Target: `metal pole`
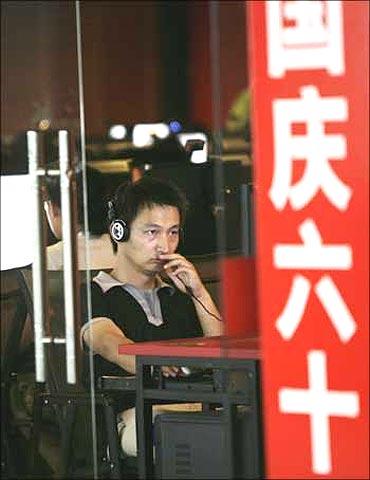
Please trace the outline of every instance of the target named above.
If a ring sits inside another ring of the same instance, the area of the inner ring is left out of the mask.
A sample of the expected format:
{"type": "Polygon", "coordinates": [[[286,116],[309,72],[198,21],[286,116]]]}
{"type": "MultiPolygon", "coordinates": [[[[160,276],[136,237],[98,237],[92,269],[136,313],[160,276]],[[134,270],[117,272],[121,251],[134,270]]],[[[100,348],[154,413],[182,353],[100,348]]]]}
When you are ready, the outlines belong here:
{"type": "Polygon", "coordinates": [[[68,153],[69,151],[68,132],[62,129],[58,134],[59,143],[60,184],[61,192],[62,226],[63,248],[64,280],[64,294],[66,354],[67,382],[75,385],[77,381],[76,356],[77,349],[76,340],[76,334],[78,318],[79,304],[79,293],[78,289],[76,259],[77,259],[76,248],[76,224],[75,220],[76,204],[76,191],[75,176],[68,153]]]}
{"type": "Polygon", "coordinates": [[[252,196],[253,194],[253,189],[252,185],[248,184],[241,184],[240,188],[241,196],[241,214],[242,236],[242,245],[243,255],[247,257],[254,256],[254,217],[252,196]]]}
{"type": "Polygon", "coordinates": [[[31,181],[31,187],[33,191],[33,206],[35,229],[35,233],[34,238],[30,239],[34,244],[34,255],[32,269],[33,297],[34,320],[35,354],[36,382],[45,382],[45,367],[44,326],[47,309],[46,284],[46,278],[45,274],[46,268],[46,263],[44,229],[42,210],[42,193],[40,176],[44,175],[45,171],[39,168],[39,153],[37,133],[34,131],[27,131],[27,138],[29,169],[31,181]]]}

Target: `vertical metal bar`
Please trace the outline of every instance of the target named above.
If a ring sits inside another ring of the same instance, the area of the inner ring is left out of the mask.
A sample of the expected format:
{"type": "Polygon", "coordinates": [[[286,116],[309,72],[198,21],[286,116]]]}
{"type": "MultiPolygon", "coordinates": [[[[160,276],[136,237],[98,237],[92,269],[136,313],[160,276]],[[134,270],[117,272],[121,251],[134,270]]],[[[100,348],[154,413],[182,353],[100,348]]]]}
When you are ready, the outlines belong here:
{"type": "Polygon", "coordinates": [[[148,476],[149,463],[148,458],[149,456],[148,451],[152,447],[148,443],[147,433],[149,429],[151,406],[150,407],[147,400],[145,403],[144,396],[145,370],[146,366],[145,364],[146,358],[143,359],[140,355],[136,355],[136,375],[137,379],[136,400],[136,435],[137,447],[138,469],[138,475],[139,479],[146,479],[148,476]]]}
{"type": "MultiPolygon", "coordinates": [[[[78,74],[78,81],[80,124],[81,150],[81,155],[82,165],[86,167],[86,140],[85,117],[84,91],[83,84],[83,58],[82,39],[81,10],[80,1],[75,1],[76,21],[77,58],[78,74]]],[[[94,369],[93,354],[90,350],[89,357],[89,367],[91,386],[91,421],[93,448],[92,457],[93,455],[93,475],[94,479],[98,479],[99,475],[98,470],[97,439],[96,410],[95,401],[94,378],[94,369]]],[[[85,292],[87,299],[87,310],[88,318],[91,318],[91,298],[90,289],[87,287],[85,292]]],[[[87,191],[86,170],[83,168],[83,177],[84,205],[87,205],[87,191]]],[[[89,238],[87,230],[88,224],[88,214],[87,209],[85,206],[84,219],[85,233],[86,239],[89,238]]],[[[86,273],[86,282],[89,284],[91,280],[91,274],[88,270],[86,273]]],[[[87,241],[84,247],[87,248],[87,241]]]]}
{"type": "Polygon", "coordinates": [[[47,309],[46,286],[46,279],[45,275],[46,267],[46,262],[43,219],[42,212],[41,184],[39,166],[39,154],[37,133],[34,131],[27,131],[27,138],[29,171],[33,193],[33,206],[35,229],[35,233],[34,238],[30,239],[34,244],[34,255],[32,268],[33,294],[34,327],[36,382],[45,382],[45,353],[43,340],[44,334],[44,326],[47,309]]]}
{"type": "Polygon", "coordinates": [[[247,184],[241,184],[240,188],[241,196],[241,215],[242,237],[242,250],[244,256],[249,257],[254,255],[254,249],[253,226],[253,203],[251,198],[252,194],[252,186],[247,184]]]}
{"type": "Polygon", "coordinates": [[[211,60],[211,79],[213,132],[214,142],[214,152],[215,156],[214,163],[214,192],[217,211],[216,220],[217,246],[217,250],[221,255],[225,255],[227,243],[226,231],[225,192],[224,162],[222,160],[223,141],[222,134],[222,117],[221,108],[222,104],[221,91],[220,48],[221,39],[220,36],[220,6],[218,1],[211,1],[208,3],[210,23],[210,32],[209,41],[211,60]]]}
{"type": "Polygon", "coordinates": [[[76,191],[75,178],[68,153],[69,148],[68,135],[68,131],[62,130],[58,134],[59,144],[60,180],[61,194],[62,224],[63,250],[64,278],[64,296],[66,353],[67,382],[73,384],[77,383],[76,355],[77,349],[75,332],[78,318],[78,287],[76,279],[76,231],[74,203],[76,191]]]}

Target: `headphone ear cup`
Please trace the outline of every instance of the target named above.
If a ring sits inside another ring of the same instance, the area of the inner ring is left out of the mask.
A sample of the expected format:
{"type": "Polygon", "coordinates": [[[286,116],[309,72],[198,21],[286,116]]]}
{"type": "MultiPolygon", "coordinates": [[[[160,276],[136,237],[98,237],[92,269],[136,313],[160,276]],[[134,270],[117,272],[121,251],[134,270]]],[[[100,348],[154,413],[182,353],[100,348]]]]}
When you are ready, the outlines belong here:
{"type": "Polygon", "coordinates": [[[109,228],[112,239],[117,242],[124,242],[128,240],[129,236],[129,229],[127,225],[123,220],[119,219],[114,219],[111,223],[109,228]]]}

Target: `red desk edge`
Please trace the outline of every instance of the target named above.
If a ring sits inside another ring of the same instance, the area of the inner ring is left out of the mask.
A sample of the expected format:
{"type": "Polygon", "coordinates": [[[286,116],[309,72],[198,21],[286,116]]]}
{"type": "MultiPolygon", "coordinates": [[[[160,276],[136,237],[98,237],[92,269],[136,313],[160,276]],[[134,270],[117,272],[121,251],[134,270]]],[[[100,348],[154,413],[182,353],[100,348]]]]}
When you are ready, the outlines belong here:
{"type": "Polygon", "coordinates": [[[149,356],[156,356],[169,357],[167,356],[180,357],[225,358],[246,359],[260,359],[259,337],[238,337],[219,336],[215,337],[204,337],[164,340],[143,342],[131,344],[123,344],[118,346],[118,354],[149,356]]]}

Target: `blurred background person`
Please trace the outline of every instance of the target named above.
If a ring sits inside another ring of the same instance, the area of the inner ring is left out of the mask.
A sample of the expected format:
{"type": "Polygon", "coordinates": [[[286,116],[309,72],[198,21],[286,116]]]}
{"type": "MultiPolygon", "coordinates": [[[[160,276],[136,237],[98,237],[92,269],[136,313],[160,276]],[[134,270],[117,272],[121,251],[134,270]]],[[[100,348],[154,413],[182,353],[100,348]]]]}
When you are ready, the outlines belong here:
{"type": "MultiPolygon", "coordinates": [[[[108,269],[112,268],[115,257],[105,221],[106,216],[105,187],[103,174],[94,168],[86,166],[87,179],[88,227],[89,235],[88,242],[86,242],[84,225],[84,205],[82,195],[83,190],[82,179],[82,172],[77,173],[77,222],[78,226],[77,243],[78,266],[80,270],[87,270],[108,269]]],[[[61,207],[60,180],[59,176],[47,176],[45,183],[45,192],[44,207],[49,225],[58,242],[47,247],[47,264],[48,270],[63,270],[62,212],[61,207]]]]}

